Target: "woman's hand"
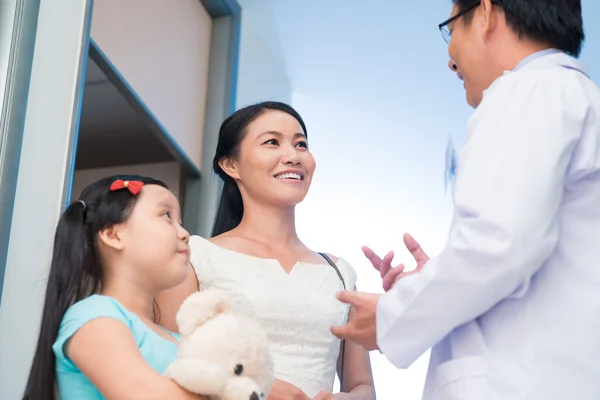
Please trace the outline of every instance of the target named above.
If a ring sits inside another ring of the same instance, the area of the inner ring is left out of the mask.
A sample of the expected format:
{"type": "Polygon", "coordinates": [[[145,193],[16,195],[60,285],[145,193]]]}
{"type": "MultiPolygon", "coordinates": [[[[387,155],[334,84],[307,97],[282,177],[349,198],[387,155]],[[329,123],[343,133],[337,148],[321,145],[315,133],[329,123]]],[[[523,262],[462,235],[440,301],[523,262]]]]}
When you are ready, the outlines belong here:
{"type": "Polygon", "coordinates": [[[268,396],[267,400],[311,400],[303,391],[291,384],[281,380],[276,380],[271,389],[268,396]]]}

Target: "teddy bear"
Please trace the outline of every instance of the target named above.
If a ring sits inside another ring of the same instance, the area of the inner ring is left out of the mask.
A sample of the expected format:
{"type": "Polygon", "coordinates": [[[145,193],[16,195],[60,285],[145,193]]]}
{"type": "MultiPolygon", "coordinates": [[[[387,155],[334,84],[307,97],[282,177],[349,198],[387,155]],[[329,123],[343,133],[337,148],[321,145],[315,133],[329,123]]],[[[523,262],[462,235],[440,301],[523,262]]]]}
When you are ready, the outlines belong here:
{"type": "Polygon", "coordinates": [[[269,348],[267,335],[257,322],[249,317],[232,312],[232,301],[226,291],[211,288],[194,293],[184,300],[176,316],[176,320],[181,336],[177,357],[164,374],[192,393],[205,396],[215,400],[260,400],[266,397],[274,381],[274,372],[273,361],[269,348]]]}

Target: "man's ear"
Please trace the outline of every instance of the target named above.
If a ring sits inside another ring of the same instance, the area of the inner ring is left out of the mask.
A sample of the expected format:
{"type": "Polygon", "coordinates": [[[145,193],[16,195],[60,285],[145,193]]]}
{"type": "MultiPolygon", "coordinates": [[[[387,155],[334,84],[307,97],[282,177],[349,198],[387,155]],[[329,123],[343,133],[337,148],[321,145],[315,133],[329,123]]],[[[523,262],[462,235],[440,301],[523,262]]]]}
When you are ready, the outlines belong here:
{"type": "Polygon", "coordinates": [[[102,244],[112,249],[119,251],[123,249],[123,242],[121,237],[121,233],[119,229],[119,225],[115,225],[101,230],[98,234],[99,239],[102,244]]]}
{"type": "Polygon", "coordinates": [[[481,0],[480,10],[481,16],[481,20],[482,32],[485,39],[487,39],[491,32],[495,29],[498,22],[499,15],[498,10],[494,8],[494,5],[491,0],[481,0]]]}
{"type": "Polygon", "coordinates": [[[224,157],[220,159],[218,163],[222,170],[228,175],[235,180],[239,179],[240,177],[237,169],[237,165],[234,159],[229,157],[224,157]]]}

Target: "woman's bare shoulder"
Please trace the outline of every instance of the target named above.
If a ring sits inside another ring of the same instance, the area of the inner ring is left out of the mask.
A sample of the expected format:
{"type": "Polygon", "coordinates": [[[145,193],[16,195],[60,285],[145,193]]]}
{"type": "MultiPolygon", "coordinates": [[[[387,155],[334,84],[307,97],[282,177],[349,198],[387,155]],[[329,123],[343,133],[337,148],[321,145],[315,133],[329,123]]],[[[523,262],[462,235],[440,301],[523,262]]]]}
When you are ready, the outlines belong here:
{"type": "Polygon", "coordinates": [[[220,247],[231,250],[236,251],[245,248],[248,244],[248,240],[244,238],[229,232],[213,237],[206,239],[209,242],[220,247]]]}
{"type": "Polygon", "coordinates": [[[239,243],[240,239],[236,237],[227,234],[223,234],[218,236],[205,238],[197,235],[190,236],[190,245],[194,246],[195,245],[201,245],[212,244],[221,247],[226,247],[227,249],[228,245],[239,243]]]}
{"type": "Polygon", "coordinates": [[[230,243],[235,240],[235,238],[229,235],[225,234],[224,234],[219,235],[214,237],[208,238],[206,240],[212,243],[217,245],[230,243]]]}

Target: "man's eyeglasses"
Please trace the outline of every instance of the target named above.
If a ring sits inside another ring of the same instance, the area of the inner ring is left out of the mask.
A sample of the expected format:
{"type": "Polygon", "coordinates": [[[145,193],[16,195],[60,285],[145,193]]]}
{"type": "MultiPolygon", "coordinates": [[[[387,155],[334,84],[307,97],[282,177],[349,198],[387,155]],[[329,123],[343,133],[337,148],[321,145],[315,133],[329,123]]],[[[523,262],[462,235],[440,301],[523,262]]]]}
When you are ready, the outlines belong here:
{"type": "MultiPolygon", "coordinates": [[[[455,21],[459,18],[465,15],[469,12],[474,9],[482,3],[478,0],[476,3],[466,8],[452,17],[438,25],[440,31],[445,42],[448,44],[450,43],[452,33],[449,29],[449,24],[455,21]]],[[[498,6],[501,6],[499,2],[492,0],[491,3],[498,6]]]]}

